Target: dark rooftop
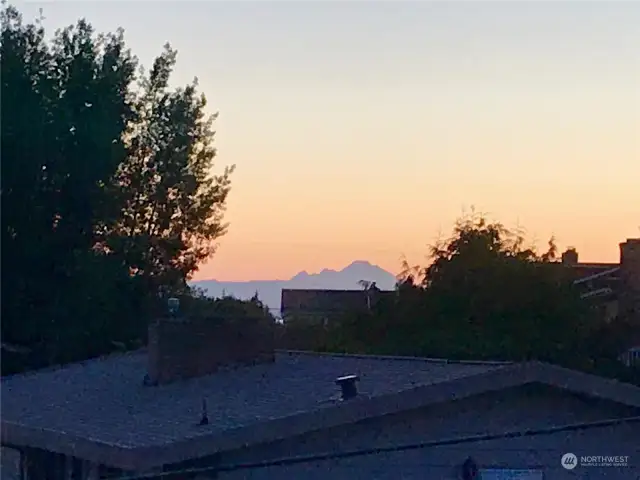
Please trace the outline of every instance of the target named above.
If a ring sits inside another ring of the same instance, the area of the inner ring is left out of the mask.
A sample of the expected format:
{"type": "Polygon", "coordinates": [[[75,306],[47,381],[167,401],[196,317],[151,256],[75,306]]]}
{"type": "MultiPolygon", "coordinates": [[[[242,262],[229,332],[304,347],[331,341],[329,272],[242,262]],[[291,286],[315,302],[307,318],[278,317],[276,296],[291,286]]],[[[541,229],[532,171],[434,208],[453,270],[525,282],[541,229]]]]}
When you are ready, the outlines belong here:
{"type": "Polygon", "coordinates": [[[53,430],[102,443],[129,448],[155,446],[324,408],[333,405],[340,395],[334,379],[343,375],[354,374],[361,378],[359,390],[361,396],[370,397],[399,392],[416,386],[436,383],[485,372],[500,366],[489,364],[451,364],[435,361],[279,352],[275,363],[224,371],[207,376],[173,384],[151,387],[142,385],[148,359],[144,352],[107,357],[62,368],[9,377],[2,380],[2,421],[20,424],[31,428],[53,430]],[[207,403],[209,426],[198,426],[204,398],[207,403]]]}
{"type": "Polygon", "coordinates": [[[0,433],[3,445],[35,447],[129,470],[140,470],[202,457],[252,444],[296,436],[307,432],[467,397],[488,391],[539,383],[569,391],[634,407],[640,407],[640,388],[611,380],[542,363],[459,362],[431,359],[294,352],[277,352],[275,362],[221,371],[207,376],[160,386],[143,386],[147,363],[146,351],[111,356],[65,367],[9,377],[2,380],[2,413],[0,433]],[[358,395],[343,402],[335,380],[344,375],[358,375],[358,395]],[[199,425],[205,404],[209,424],[199,425]]]}

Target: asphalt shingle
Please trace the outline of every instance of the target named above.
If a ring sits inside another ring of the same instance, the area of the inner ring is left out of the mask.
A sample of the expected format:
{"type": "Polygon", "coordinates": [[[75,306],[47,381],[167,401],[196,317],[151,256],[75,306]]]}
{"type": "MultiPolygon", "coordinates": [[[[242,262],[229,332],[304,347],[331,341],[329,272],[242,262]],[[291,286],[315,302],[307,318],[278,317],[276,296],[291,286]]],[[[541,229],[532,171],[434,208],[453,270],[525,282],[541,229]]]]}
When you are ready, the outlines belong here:
{"type": "Polygon", "coordinates": [[[360,375],[359,393],[371,397],[398,392],[418,386],[436,383],[485,372],[500,366],[485,364],[462,364],[377,357],[339,356],[281,352],[277,354],[275,363],[230,370],[183,382],[153,387],[142,385],[147,365],[144,351],[99,359],[58,369],[10,377],[3,379],[1,400],[3,420],[37,428],[49,429],[76,435],[102,443],[132,448],[164,445],[177,441],[324,408],[334,405],[339,392],[334,382],[337,377],[347,374],[360,375]],[[209,422],[207,426],[199,426],[203,399],[206,399],[209,422]]]}

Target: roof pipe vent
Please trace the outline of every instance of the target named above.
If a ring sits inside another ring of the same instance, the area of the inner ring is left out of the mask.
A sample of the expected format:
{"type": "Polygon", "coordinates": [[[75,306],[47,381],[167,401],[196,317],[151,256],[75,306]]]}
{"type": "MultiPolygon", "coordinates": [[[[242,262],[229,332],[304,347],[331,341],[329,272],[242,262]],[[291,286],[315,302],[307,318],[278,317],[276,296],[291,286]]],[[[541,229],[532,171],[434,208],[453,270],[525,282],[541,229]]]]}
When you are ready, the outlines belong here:
{"type": "Polygon", "coordinates": [[[336,384],[341,387],[342,400],[348,400],[353,398],[357,396],[358,394],[356,383],[360,378],[356,375],[348,375],[337,378],[335,381],[336,384]]]}
{"type": "Polygon", "coordinates": [[[462,465],[462,480],[479,480],[479,470],[477,465],[475,461],[469,456],[462,465]]]}
{"type": "Polygon", "coordinates": [[[208,425],[209,423],[209,419],[207,409],[207,403],[205,398],[203,398],[202,401],[202,409],[201,418],[199,422],[200,427],[201,426],[208,425]]]}

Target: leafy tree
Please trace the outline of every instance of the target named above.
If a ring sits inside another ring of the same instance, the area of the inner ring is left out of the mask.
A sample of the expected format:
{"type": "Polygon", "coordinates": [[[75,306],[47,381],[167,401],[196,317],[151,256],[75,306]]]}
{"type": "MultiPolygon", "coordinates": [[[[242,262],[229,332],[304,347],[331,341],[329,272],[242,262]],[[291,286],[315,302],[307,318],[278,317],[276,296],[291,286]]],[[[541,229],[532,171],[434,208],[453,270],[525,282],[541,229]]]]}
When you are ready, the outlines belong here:
{"type": "MultiPolygon", "coordinates": [[[[335,351],[339,349],[339,343],[335,337],[340,334],[343,330],[330,330],[323,322],[311,320],[307,318],[291,318],[282,324],[277,326],[277,343],[279,348],[295,350],[322,351],[335,351]]],[[[352,352],[353,350],[353,345],[349,344],[352,352]]]]}
{"type": "Polygon", "coordinates": [[[136,75],[137,61],[125,47],[123,31],[98,36],[86,20],[59,31],[47,43],[41,20],[26,25],[15,8],[3,5],[1,16],[1,93],[2,257],[4,277],[2,284],[2,341],[13,346],[6,351],[29,351],[28,358],[13,363],[21,368],[83,359],[113,350],[113,344],[133,346],[144,340],[147,320],[157,309],[156,290],[162,285],[177,293],[186,291],[186,280],[200,262],[214,253],[216,239],[226,232],[223,216],[231,169],[218,176],[211,174],[214,156],[212,122],[203,112],[207,101],[196,92],[196,83],[175,91],[168,88],[168,82],[177,54],[167,46],[148,76],[136,75]]]}
{"type": "Polygon", "coordinates": [[[572,285],[567,271],[559,264],[551,262],[557,249],[552,238],[548,251],[540,255],[531,247],[526,246],[522,233],[511,231],[499,223],[489,222],[482,216],[472,215],[457,222],[452,238],[431,247],[432,263],[425,269],[422,285],[428,298],[433,322],[446,322],[438,329],[446,335],[437,342],[458,350],[460,354],[468,353],[488,357],[557,359],[574,353],[581,337],[587,332],[588,312],[572,285]]]}
{"type": "Polygon", "coordinates": [[[191,289],[180,296],[181,304],[181,315],[191,320],[213,322],[228,327],[233,335],[242,336],[248,334],[260,336],[258,342],[267,342],[272,347],[276,341],[277,329],[276,320],[267,307],[255,296],[249,300],[241,300],[230,296],[214,299],[206,296],[204,292],[197,289],[191,289]]]}
{"type": "MultiPolygon", "coordinates": [[[[1,79],[2,227],[2,260],[4,272],[9,272],[2,283],[2,341],[32,346],[42,354],[40,361],[52,361],[58,351],[69,351],[57,340],[72,331],[87,330],[87,320],[75,314],[92,299],[78,297],[78,279],[96,274],[89,270],[104,261],[93,248],[99,235],[99,226],[108,221],[107,214],[110,210],[109,182],[127,153],[120,134],[133,115],[127,100],[127,89],[135,72],[135,61],[124,47],[122,33],[96,37],[91,27],[84,21],[57,33],[51,45],[45,42],[45,33],[40,23],[24,24],[18,11],[11,6],[2,9],[1,79]]],[[[94,321],[100,323],[100,312],[94,311],[94,321]]],[[[119,276],[112,267],[104,270],[119,276]]]]}
{"type": "Polygon", "coordinates": [[[182,286],[202,261],[210,257],[215,251],[215,240],[226,232],[226,226],[222,220],[226,199],[230,189],[230,177],[233,167],[225,169],[223,175],[213,175],[215,152],[212,127],[215,116],[207,117],[204,111],[207,99],[196,92],[197,82],[175,91],[169,91],[168,82],[176,61],[176,52],[166,45],[163,54],[157,58],[148,77],[142,78],[135,103],[136,121],[131,123],[127,132],[128,156],[121,164],[116,179],[117,191],[124,204],[119,221],[112,231],[108,241],[109,248],[123,257],[133,271],[144,278],[152,289],[162,285],[182,286]]]}
{"type": "Polygon", "coordinates": [[[555,262],[557,249],[552,238],[546,252],[538,254],[533,247],[528,247],[521,232],[513,232],[499,223],[487,221],[482,215],[473,214],[457,221],[451,237],[432,246],[428,267],[410,267],[405,260],[405,275],[398,281],[396,298],[377,303],[369,315],[353,315],[339,322],[339,328],[332,332],[331,347],[341,350],[436,356],[452,358],[528,359],[535,358],[561,362],[579,354],[582,343],[591,330],[589,312],[572,285],[570,276],[562,264],[555,262]]]}

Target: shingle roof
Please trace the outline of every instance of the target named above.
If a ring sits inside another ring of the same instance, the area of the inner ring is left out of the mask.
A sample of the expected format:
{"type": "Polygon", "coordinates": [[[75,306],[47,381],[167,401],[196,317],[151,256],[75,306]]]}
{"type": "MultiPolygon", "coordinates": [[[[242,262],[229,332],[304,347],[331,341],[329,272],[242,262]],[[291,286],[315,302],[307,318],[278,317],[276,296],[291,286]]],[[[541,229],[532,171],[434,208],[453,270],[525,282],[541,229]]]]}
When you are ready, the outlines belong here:
{"type": "Polygon", "coordinates": [[[143,377],[146,371],[146,354],[140,353],[116,356],[45,372],[12,377],[2,381],[2,420],[18,421],[32,426],[58,430],[128,447],[156,445],[215,430],[219,431],[248,425],[256,422],[320,408],[338,393],[334,380],[341,375],[354,373],[361,376],[360,393],[371,396],[401,391],[412,387],[479,373],[495,367],[487,365],[451,365],[427,362],[279,353],[275,363],[226,371],[188,381],[153,387],[143,386],[143,377]],[[206,401],[211,424],[205,428],[197,426],[201,414],[203,397],[206,401]]]}
{"type": "Polygon", "coordinates": [[[56,369],[9,377],[2,380],[2,421],[15,423],[37,429],[54,430],[82,438],[90,438],[98,442],[129,448],[155,446],[209,433],[242,427],[263,421],[319,409],[335,404],[332,400],[338,392],[334,380],[344,374],[358,374],[361,379],[359,390],[363,396],[376,396],[401,391],[408,388],[475,374],[497,367],[490,365],[472,365],[359,357],[278,353],[275,363],[242,368],[169,385],[152,387],[142,385],[146,370],[146,355],[143,351],[130,354],[117,355],[56,369]],[[210,425],[196,426],[201,416],[203,397],[206,401],[210,425]]]}
{"type": "Polygon", "coordinates": [[[256,442],[279,438],[371,417],[534,381],[539,381],[640,406],[640,389],[543,364],[504,364],[484,362],[449,362],[424,359],[278,352],[275,363],[222,372],[184,382],[154,387],[144,386],[142,381],[146,368],[146,354],[140,352],[99,359],[58,369],[10,377],[2,380],[2,443],[35,446],[123,468],[137,469],[181,461],[256,442]],[[334,379],[345,374],[359,374],[359,398],[345,402],[337,401],[338,389],[334,379]],[[210,425],[199,426],[203,397],[206,401],[210,425]]]}

